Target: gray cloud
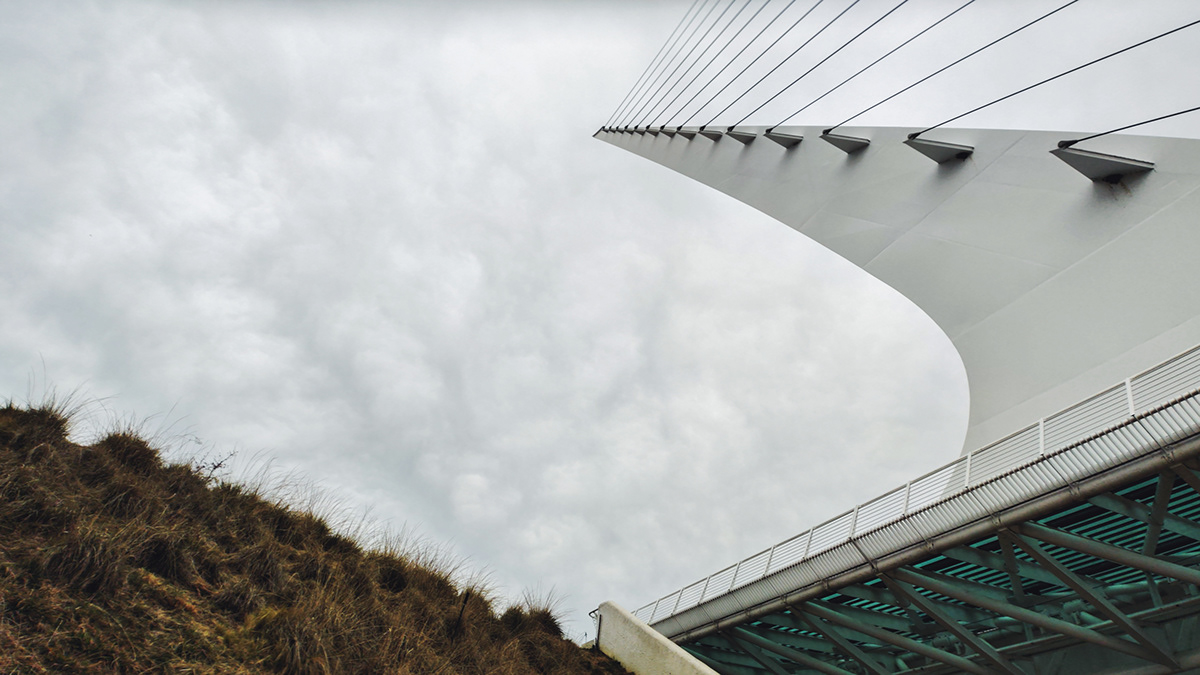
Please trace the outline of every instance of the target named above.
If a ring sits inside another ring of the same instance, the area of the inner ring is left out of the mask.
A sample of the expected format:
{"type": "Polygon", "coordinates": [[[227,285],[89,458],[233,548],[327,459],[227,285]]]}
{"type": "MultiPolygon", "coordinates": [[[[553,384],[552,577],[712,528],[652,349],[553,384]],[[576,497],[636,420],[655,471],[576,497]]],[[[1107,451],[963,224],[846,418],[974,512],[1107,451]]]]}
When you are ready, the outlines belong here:
{"type": "Polygon", "coordinates": [[[61,388],[81,384],[116,409],[146,416],[175,410],[182,427],[219,450],[265,451],[281,468],[299,470],[382,519],[414,525],[491,568],[511,593],[538,584],[566,593],[575,631],[588,629],[584,612],[610,597],[632,607],[777,541],[956,456],[965,425],[965,380],[949,342],[905,299],[785,227],[731,200],[590,138],[681,12],[683,6],[438,5],[125,3],[5,5],[2,26],[0,158],[0,301],[3,390],[18,396],[40,364],[61,388]]]}

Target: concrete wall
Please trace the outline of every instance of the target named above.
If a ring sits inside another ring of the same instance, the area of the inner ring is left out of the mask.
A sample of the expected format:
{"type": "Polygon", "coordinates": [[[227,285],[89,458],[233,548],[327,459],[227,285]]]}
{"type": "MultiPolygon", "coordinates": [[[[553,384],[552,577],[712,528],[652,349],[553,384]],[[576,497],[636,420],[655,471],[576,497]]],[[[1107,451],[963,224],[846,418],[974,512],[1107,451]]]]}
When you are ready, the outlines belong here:
{"type": "Polygon", "coordinates": [[[597,640],[601,651],[619,662],[628,670],[636,675],[718,675],[716,672],[621,607],[611,602],[604,602],[599,608],[600,625],[597,640]]]}

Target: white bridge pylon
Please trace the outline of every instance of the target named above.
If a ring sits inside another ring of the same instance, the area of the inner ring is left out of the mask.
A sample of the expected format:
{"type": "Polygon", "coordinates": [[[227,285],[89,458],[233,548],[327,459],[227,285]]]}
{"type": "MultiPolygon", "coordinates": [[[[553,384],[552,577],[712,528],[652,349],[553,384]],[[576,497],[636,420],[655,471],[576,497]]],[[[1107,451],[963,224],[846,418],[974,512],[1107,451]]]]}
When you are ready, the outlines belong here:
{"type": "Polygon", "coordinates": [[[597,132],[596,137],[707,184],[775,218],[826,247],[902,293],[929,315],[953,342],[965,366],[972,401],[964,452],[989,444],[1200,343],[1200,140],[1110,134],[1058,151],[1058,142],[1081,137],[1083,133],[940,128],[911,145],[904,142],[915,129],[844,127],[825,139],[817,127],[776,127],[769,138],[761,126],[730,131],[689,128],[670,133],[610,129],[597,132]]]}

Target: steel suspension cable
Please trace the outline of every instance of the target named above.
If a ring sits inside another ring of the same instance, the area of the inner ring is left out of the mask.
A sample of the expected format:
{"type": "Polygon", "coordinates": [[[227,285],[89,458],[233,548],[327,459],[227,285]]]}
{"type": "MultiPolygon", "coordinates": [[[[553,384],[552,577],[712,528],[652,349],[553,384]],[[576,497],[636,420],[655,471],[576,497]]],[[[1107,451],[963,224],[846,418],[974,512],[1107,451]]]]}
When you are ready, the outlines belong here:
{"type": "Polygon", "coordinates": [[[921,36],[950,18],[977,0],[967,0],[967,2],[924,29],[909,38],[852,75],[836,85],[781,121],[769,128],[773,129],[784,124],[788,121],[871,68],[921,36]]]}
{"type": "MultiPolygon", "coordinates": [[[[704,85],[695,91],[691,98],[665,120],[664,126],[677,116],[720,76],[774,21],[774,18],[753,38],[729,61],[704,85]]],[[[741,33],[754,22],[757,17],[769,4],[769,0],[765,0],[739,31],[732,36],[730,40],[710,61],[697,75],[696,78],[711,66],[726,48],[733,44],[741,33]]],[[[797,0],[790,0],[784,11],[793,4],[797,0]]],[[[782,12],[775,16],[776,20],[782,12]]],[[[690,87],[692,83],[687,86],[690,87]]]]}
{"type": "Polygon", "coordinates": [[[671,40],[683,25],[685,19],[689,15],[699,2],[699,0],[693,0],[692,4],[660,48],[658,52],[616,108],[604,126],[611,127],[616,120],[621,110],[625,105],[636,90],[640,88],[643,80],[664,52],[671,40]]]}
{"type": "MultiPolygon", "coordinates": [[[[747,23],[743,25],[701,69],[697,71],[690,81],[676,93],[675,97],[663,107],[659,114],[665,113],[695,82],[730,45],[745,28],[767,5],[767,0],[763,0],[758,10],[752,15],[747,23]]],[[[722,35],[727,31],[750,4],[753,0],[746,0],[745,3],[705,50],[697,59],[696,63],[719,41],[722,35]]],[[[651,122],[651,127],[658,122],[658,116],[651,122]]],[[[679,80],[684,78],[691,69],[690,67],[679,80]]]]}
{"type": "Polygon", "coordinates": [[[718,117],[739,101],[768,77],[775,72],[793,57],[820,35],[835,22],[851,9],[858,4],[861,0],[854,0],[850,4],[778,64],[764,75],[742,94],[732,101],[723,109],[708,123],[705,126],[712,123],[718,117]]]}
{"type": "MultiPolygon", "coordinates": [[[[646,99],[630,119],[635,120],[643,114],[647,105],[656,100],[665,85],[672,78],[679,68],[699,43],[698,41],[683,59],[679,61],[669,75],[660,82],[658,87],[652,95],[646,99]]],[[[692,31],[679,47],[679,52],[668,61],[668,67],[690,42],[699,30],[708,20],[717,7],[721,4],[721,0],[715,0],[712,6],[704,16],[700,22],[696,24],[692,31]]]]}
{"type": "MultiPolygon", "coordinates": [[[[782,33],[761,53],[756,57],[732,79],[682,123],[685,125],[708,106],[781,40],[825,0],[816,0],[815,4],[811,7],[790,27],[782,33]]],[[[792,0],[754,37],[726,66],[731,64],[772,25],[793,5],[796,0],[792,0]]]]}
{"type": "Polygon", "coordinates": [[[1083,137],[1078,139],[1062,141],[1058,143],[1058,148],[1068,148],[1080,142],[1089,140],[1140,126],[1200,110],[1200,106],[1184,110],[1143,121],[1083,137]]]}
{"type": "Polygon", "coordinates": [[[647,95],[650,89],[666,69],[676,54],[675,50],[679,47],[679,40],[692,24],[710,0],[699,0],[696,13],[688,20],[682,32],[677,35],[675,41],[667,53],[646,82],[642,92],[634,99],[622,114],[620,118],[629,120],[631,116],[631,111],[638,106],[647,95]]]}
{"type": "Polygon", "coordinates": [[[1129,51],[1136,48],[1191,27],[1200,24],[1199,19],[1126,47],[1025,87],[1009,94],[955,116],[940,123],[909,135],[910,138],[915,138],[921,134],[937,128],[995,104],[1055,80],[1129,51]]]}
{"type": "MultiPolygon", "coordinates": [[[[695,65],[697,61],[690,61],[692,55],[699,46],[704,43],[708,36],[717,25],[721,23],[723,18],[736,3],[737,0],[731,0],[725,8],[717,17],[715,21],[706,29],[704,33],[683,58],[664,82],[664,86],[673,78],[675,74],[684,63],[689,63],[688,67],[684,72],[674,83],[666,87],[662,98],[658,99],[653,105],[649,106],[647,114],[642,120],[635,124],[636,127],[646,122],[651,118],[652,114],[680,81],[682,81],[695,65]]],[[[705,49],[697,59],[702,58],[704,53],[706,53],[732,23],[736,16],[729,21],[721,31],[705,49]]],[[[746,5],[741,6],[743,10],[746,5]]]]}
{"type": "Polygon", "coordinates": [[[887,102],[939,74],[977,54],[1030,27],[1080,1],[1078,0],[1070,0],[1064,4],[1008,33],[994,40],[924,77],[909,85],[880,101],[826,130],[826,133],[846,124],[864,114],[887,102]]]}
{"type": "Polygon", "coordinates": [[[901,0],[897,5],[877,19],[806,71],[799,77],[755,108],[733,125],[731,129],[741,124],[752,115],[799,82],[821,65],[825,63],[868,31],[906,4],[910,0],[901,0]]]}

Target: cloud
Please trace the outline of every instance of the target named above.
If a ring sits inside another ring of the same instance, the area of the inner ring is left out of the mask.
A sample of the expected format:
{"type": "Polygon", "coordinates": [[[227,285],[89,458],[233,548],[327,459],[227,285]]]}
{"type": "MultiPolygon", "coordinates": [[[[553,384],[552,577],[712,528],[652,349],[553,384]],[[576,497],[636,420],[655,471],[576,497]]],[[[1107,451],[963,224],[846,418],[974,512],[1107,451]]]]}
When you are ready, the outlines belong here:
{"type": "Polygon", "coordinates": [[[0,126],[0,215],[6,245],[0,249],[0,362],[5,392],[18,396],[43,359],[51,380],[67,388],[80,383],[121,410],[148,416],[174,409],[190,432],[217,448],[261,451],[396,525],[407,522],[491,568],[512,593],[540,584],[564,592],[576,631],[588,628],[584,612],[609,598],[634,607],[798,531],[955,456],[965,425],[965,381],[949,343],[925,316],[892,291],[760,213],[590,138],[677,18],[680,7],[436,4],[119,3],[7,5],[0,35],[5,124],[0,126]]]}

